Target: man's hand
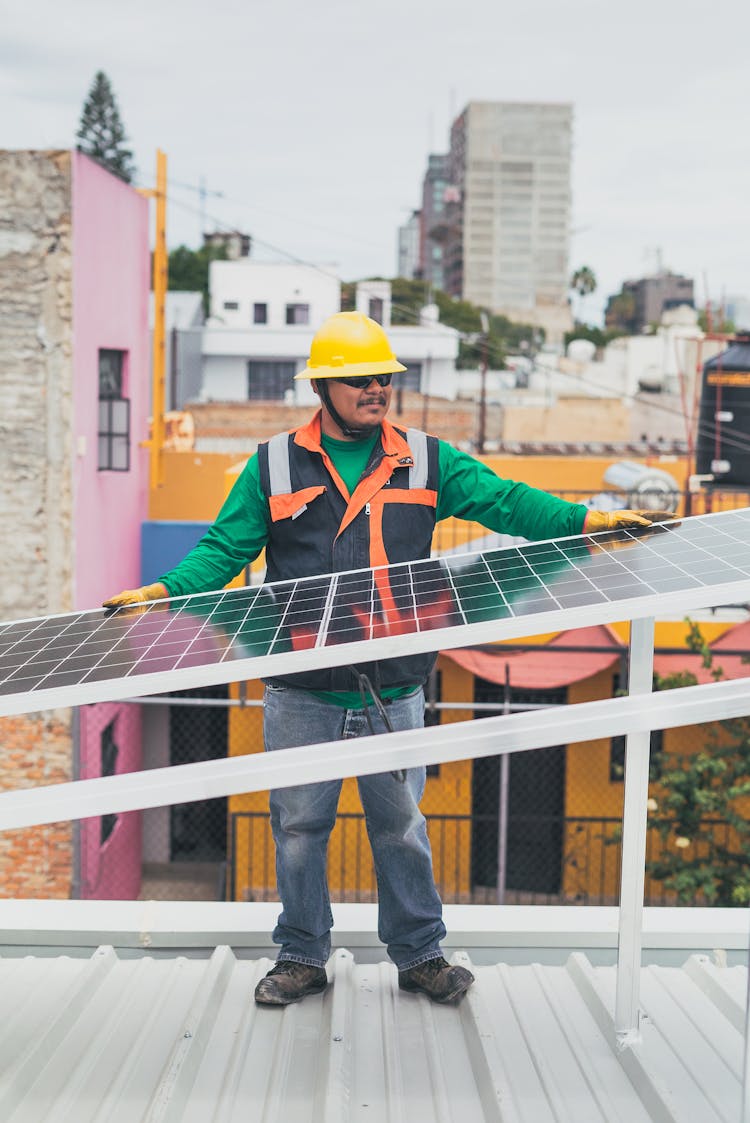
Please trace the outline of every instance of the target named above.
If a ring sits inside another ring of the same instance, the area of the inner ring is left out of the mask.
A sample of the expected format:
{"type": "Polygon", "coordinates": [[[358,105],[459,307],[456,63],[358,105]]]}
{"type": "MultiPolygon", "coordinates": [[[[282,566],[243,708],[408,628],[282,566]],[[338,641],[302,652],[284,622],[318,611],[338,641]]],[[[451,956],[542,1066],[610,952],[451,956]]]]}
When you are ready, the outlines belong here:
{"type": "Polygon", "coordinates": [[[164,584],[158,582],[153,584],[130,590],[125,590],[103,602],[103,607],[113,609],[134,605],[144,605],[151,601],[169,598],[169,592],[164,584]]]}
{"type": "Polygon", "coordinates": [[[672,512],[657,510],[627,510],[605,511],[588,510],[583,527],[583,533],[593,533],[626,529],[645,528],[657,523],[673,520],[675,516],[672,512]]]}

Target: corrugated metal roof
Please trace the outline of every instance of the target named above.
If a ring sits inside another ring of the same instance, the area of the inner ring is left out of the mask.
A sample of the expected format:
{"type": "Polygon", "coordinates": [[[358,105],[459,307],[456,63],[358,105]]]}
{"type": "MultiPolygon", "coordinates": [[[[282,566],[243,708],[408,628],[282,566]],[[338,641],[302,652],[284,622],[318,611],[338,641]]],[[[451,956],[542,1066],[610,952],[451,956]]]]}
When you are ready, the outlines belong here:
{"type": "MultiPolygon", "coordinates": [[[[271,960],[243,959],[224,944],[205,956],[101,947],[71,956],[55,954],[0,958],[3,1019],[0,1029],[0,1117],[5,1123],[178,1121],[182,1123],[365,1123],[564,1123],[646,1123],[650,1120],[716,1123],[739,1118],[746,968],[717,966],[704,956],[690,956],[683,967],[646,966],[642,974],[642,1042],[619,1052],[612,1029],[615,968],[594,966],[578,952],[563,965],[472,966],[478,980],[460,1007],[441,1007],[398,990],[396,969],[388,963],[358,964],[347,949],[336,950],[329,964],[329,991],[282,1010],[255,1007],[251,992],[271,960]]],[[[471,967],[469,957],[458,952],[453,958],[471,967]]]]}

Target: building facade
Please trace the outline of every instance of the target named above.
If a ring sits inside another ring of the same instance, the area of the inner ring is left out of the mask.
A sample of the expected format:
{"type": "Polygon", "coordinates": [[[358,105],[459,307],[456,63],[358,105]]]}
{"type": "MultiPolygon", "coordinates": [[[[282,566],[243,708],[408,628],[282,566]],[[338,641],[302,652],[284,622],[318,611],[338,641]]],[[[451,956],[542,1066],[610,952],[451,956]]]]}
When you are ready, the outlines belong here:
{"type": "MultiPolygon", "coordinates": [[[[5,316],[0,348],[3,439],[0,443],[0,507],[7,530],[0,559],[0,620],[26,618],[96,608],[112,592],[138,584],[140,528],[147,511],[147,452],[140,445],[147,435],[150,386],[148,316],[149,270],[148,202],[132,188],[80,153],[64,151],[7,151],[0,153],[0,209],[9,220],[0,236],[0,298],[5,316]]],[[[4,896],[111,897],[137,894],[140,875],[140,817],[134,813],[6,833],[0,840],[0,885],[4,896]]],[[[139,768],[141,747],[139,708],[111,704],[59,710],[0,720],[0,741],[5,753],[2,785],[8,788],[92,777],[139,768]]]]}
{"type": "Polygon", "coordinates": [[[421,210],[414,210],[407,222],[398,228],[397,255],[397,270],[396,275],[403,278],[412,279],[419,277],[420,273],[420,244],[421,210]]]}
{"type": "Polygon", "coordinates": [[[571,183],[572,106],[565,104],[471,102],[453,123],[447,155],[430,155],[423,184],[420,265],[421,276],[446,292],[517,321],[532,323],[545,329],[548,339],[557,343],[572,325],[568,299],[571,183]]]}
{"type": "Polygon", "coordinates": [[[423,181],[420,228],[419,277],[435,288],[446,289],[444,262],[446,247],[445,229],[446,191],[450,184],[450,163],[448,154],[429,154],[428,165],[423,181]]]}
{"type": "Polygon", "coordinates": [[[624,282],[620,293],[609,298],[605,313],[605,326],[609,329],[635,334],[642,332],[660,323],[664,313],[681,306],[694,307],[694,284],[692,279],[666,271],[652,276],[624,282]]]}
{"type": "MultiPolygon", "coordinates": [[[[331,268],[256,262],[212,262],[210,271],[211,315],[203,331],[203,376],[201,400],[214,402],[285,401],[289,404],[314,405],[317,399],[308,380],[295,381],[295,375],[305,367],[313,333],[327,317],[341,310],[341,285],[331,268]]],[[[426,314],[414,326],[391,325],[391,287],[388,281],[359,282],[355,300],[356,308],[380,322],[387,331],[396,354],[408,369],[397,384],[438,396],[454,398],[458,391],[455,362],[458,354],[459,333],[426,314]]]]}

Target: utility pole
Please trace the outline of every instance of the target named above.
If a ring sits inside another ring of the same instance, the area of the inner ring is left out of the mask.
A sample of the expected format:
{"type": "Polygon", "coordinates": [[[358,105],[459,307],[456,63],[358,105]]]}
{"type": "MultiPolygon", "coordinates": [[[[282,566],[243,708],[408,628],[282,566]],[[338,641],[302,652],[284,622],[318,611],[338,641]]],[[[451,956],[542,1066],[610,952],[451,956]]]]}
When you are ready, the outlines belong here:
{"type": "Polygon", "coordinates": [[[423,431],[427,432],[428,422],[429,398],[430,387],[431,365],[432,358],[430,353],[426,357],[424,372],[422,378],[422,408],[421,427],[423,431]]]}
{"type": "Polygon", "coordinates": [[[481,354],[480,377],[480,394],[477,450],[479,455],[483,455],[486,437],[486,380],[488,361],[488,349],[489,321],[486,312],[480,311],[480,318],[482,330],[480,340],[481,354]]]}
{"type": "Polygon", "coordinates": [[[197,193],[199,198],[199,245],[203,244],[207,223],[207,201],[209,197],[214,198],[224,198],[224,192],[208,189],[205,176],[201,175],[197,186],[193,184],[172,180],[172,186],[197,193]]]}
{"type": "Polygon", "coordinates": [[[164,151],[156,150],[156,188],[143,190],[139,193],[156,200],[156,221],[152,284],[154,300],[154,314],[152,360],[152,417],[150,438],[146,443],[149,448],[150,476],[150,488],[152,492],[163,485],[163,456],[165,436],[165,381],[166,354],[165,309],[168,273],[168,262],[166,236],[167,159],[164,151]]]}

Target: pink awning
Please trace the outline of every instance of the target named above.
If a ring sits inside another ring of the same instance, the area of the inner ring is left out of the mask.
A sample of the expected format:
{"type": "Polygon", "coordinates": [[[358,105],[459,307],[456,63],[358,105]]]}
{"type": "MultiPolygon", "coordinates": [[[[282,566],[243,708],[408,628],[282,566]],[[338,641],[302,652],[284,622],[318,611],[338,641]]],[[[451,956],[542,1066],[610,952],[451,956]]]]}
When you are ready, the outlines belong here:
{"type": "MultiPolygon", "coordinates": [[[[750,620],[731,628],[710,646],[713,656],[713,670],[722,669],[724,679],[736,679],[750,676],[750,663],[743,662],[742,655],[722,655],[722,651],[747,651],[750,658],[750,620]]],[[[690,671],[695,677],[700,685],[714,681],[712,670],[704,667],[701,656],[687,652],[683,655],[655,655],[654,664],[655,673],[663,677],[690,671]]]]}
{"type": "Polygon", "coordinates": [[[585,679],[616,664],[620,657],[616,652],[595,649],[612,647],[622,642],[605,624],[562,632],[536,650],[514,651],[512,645],[491,645],[446,651],[440,654],[475,675],[489,681],[502,684],[506,681],[506,664],[509,668],[511,687],[527,689],[557,689],[585,679]],[[574,646],[588,649],[575,652],[555,650],[561,646],[574,646]]]}
{"type": "MultiPolygon", "coordinates": [[[[523,689],[559,689],[588,678],[618,663],[620,656],[615,652],[596,649],[622,645],[620,638],[604,624],[560,633],[548,643],[533,650],[515,651],[511,645],[483,645],[471,648],[442,651],[442,655],[476,676],[502,685],[506,679],[506,664],[509,668],[511,687],[523,689]],[[571,646],[587,649],[574,652],[555,649],[571,646]]],[[[714,669],[720,667],[726,680],[750,676],[750,662],[744,662],[741,655],[722,655],[722,651],[747,651],[750,658],[750,620],[728,630],[711,647],[714,657],[714,669]]],[[[692,673],[701,685],[715,680],[710,669],[704,668],[701,656],[686,650],[684,654],[655,654],[654,671],[661,677],[687,672],[692,673]]]]}

